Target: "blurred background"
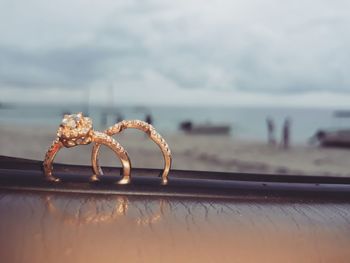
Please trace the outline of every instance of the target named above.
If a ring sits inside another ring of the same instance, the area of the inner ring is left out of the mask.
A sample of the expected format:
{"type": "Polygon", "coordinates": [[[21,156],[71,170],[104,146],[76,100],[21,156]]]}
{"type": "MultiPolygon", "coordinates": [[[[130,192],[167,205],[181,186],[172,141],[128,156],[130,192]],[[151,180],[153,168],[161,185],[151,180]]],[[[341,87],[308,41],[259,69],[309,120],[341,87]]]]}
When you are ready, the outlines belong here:
{"type": "MultiPolygon", "coordinates": [[[[62,0],[58,3],[40,0],[23,1],[13,0],[0,0],[0,154],[42,160],[65,113],[81,112],[93,118],[95,129],[102,130],[123,119],[138,119],[150,121],[169,143],[174,155],[174,168],[233,172],[287,173],[349,176],[350,154],[347,149],[350,144],[350,97],[349,50],[350,2],[343,0],[302,0],[290,1],[264,0],[172,1],[162,0],[130,1],[62,0]]],[[[157,148],[142,133],[129,130],[115,137],[127,148],[135,167],[162,167],[162,157],[157,148]]],[[[91,145],[67,150],[59,154],[57,162],[89,164],[91,145]]],[[[104,165],[119,165],[113,154],[105,150],[101,159],[104,165]]]]}

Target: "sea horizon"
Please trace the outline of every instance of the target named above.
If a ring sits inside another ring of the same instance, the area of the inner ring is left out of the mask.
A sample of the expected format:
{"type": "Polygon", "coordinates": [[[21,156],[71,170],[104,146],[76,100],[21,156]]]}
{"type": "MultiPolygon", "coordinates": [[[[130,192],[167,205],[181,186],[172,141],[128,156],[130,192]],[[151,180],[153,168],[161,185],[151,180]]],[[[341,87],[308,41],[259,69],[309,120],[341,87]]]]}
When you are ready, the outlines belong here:
{"type": "Polygon", "coordinates": [[[22,124],[29,125],[57,125],[61,119],[64,113],[82,112],[92,117],[96,128],[104,128],[115,123],[118,118],[127,119],[139,119],[144,120],[147,114],[151,115],[155,126],[162,132],[177,132],[180,123],[184,121],[191,121],[196,124],[210,123],[211,124],[223,124],[231,126],[231,136],[235,138],[240,138],[256,140],[266,140],[267,135],[266,118],[270,118],[274,121],[276,139],[279,140],[284,121],[288,118],[291,120],[291,136],[292,142],[304,144],[320,129],[350,128],[350,118],[335,118],[334,111],[342,109],[320,108],[257,106],[212,106],[208,107],[196,105],[192,106],[165,106],[121,105],[109,107],[98,105],[76,104],[67,104],[45,105],[45,103],[39,105],[29,104],[13,104],[5,103],[3,108],[0,109],[0,125],[22,124]]]}

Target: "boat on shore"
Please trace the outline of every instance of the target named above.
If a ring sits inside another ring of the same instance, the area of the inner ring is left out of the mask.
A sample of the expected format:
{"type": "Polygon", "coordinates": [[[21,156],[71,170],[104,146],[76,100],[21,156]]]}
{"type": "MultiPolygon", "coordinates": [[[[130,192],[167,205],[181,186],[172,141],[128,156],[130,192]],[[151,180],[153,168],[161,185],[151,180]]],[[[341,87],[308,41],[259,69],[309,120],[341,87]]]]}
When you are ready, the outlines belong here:
{"type": "Polygon", "coordinates": [[[179,128],[181,130],[188,134],[205,135],[226,135],[230,134],[231,129],[230,125],[226,124],[214,124],[210,123],[198,124],[194,124],[190,121],[185,121],[180,123],[179,128]]]}
{"type": "Polygon", "coordinates": [[[333,116],[337,118],[350,118],[350,111],[348,110],[338,110],[333,112],[333,116]]]}
{"type": "Polygon", "coordinates": [[[313,137],[311,139],[312,142],[318,141],[317,142],[320,146],[327,147],[335,147],[350,148],[350,129],[333,129],[329,130],[321,130],[317,131],[313,137]]]}
{"type": "Polygon", "coordinates": [[[9,109],[14,108],[14,105],[13,104],[0,102],[0,110],[3,109],[9,109]]]}

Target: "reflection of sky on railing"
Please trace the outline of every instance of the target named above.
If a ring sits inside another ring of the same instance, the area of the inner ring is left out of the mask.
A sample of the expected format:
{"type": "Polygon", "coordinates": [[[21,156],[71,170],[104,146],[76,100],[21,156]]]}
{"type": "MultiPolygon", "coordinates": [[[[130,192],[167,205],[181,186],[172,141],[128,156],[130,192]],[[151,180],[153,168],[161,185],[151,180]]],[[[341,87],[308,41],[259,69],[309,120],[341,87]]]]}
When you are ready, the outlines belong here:
{"type": "Polygon", "coordinates": [[[0,72],[2,100],[28,102],[56,102],[68,89],[71,94],[64,99],[69,102],[92,100],[92,104],[110,102],[110,87],[115,88],[114,96],[117,102],[140,104],[164,104],[172,94],[172,104],[211,104],[220,105],[224,104],[277,105],[332,106],[346,105],[349,99],[348,88],[350,80],[346,70],[349,62],[347,48],[350,37],[346,32],[349,21],[349,1],[296,1],[283,2],[275,0],[259,1],[230,0],[208,1],[162,1],[158,0],[138,1],[90,1],[88,6],[81,0],[61,1],[54,9],[49,2],[38,0],[20,2],[16,0],[0,2],[0,72]],[[32,91],[21,97],[24,88],[32,91]],[[84,93],[73,91],[83,89],[84,93]],[[85,94],[89,89],[91,96],[85,94]]]}
{"type": "Polygon", "coordinates": [[[181,262],[192,260],[199,262],[212,262],[214,258],[223,262],[231,262],[235,259],[244,262],[283,262],[287,259],[291,262],[346,262],[350,255],[348,248],[350,243],[349,210],[349,204],[285,203],[262,203],[184,199],[164,199],[141,197],[111,196],[89,196],[74,194],[56,195],[2,192],[0,196],[0,253],[4,262],[24,261],[29,262],[111,262],[120,261],[133,262],[137,261],[156,262],[181,262]]]}
{"type": "Polygon", "coordinates": [[[47,195],[42,198],[44,198],[47,211],[56,218],[63,221],[65,223],[79,226],[93,224],[112,223],[122,217],[128,217],[131,224],[134,223],[139,226],[143,226],[155,223],[162,219],[162,216],[168,205],[168,201],[163,199],[150,201],[146,203],[139,200],[139,202],[133,202],[133,206],[139,212],[138,216],[132,208],[130,212],[129,199],[125,196],[118,196],[115,198],[102,198],[88,197],[76,199],[72,199],[65,197],[55,197],[51,195],[47,195]]]}

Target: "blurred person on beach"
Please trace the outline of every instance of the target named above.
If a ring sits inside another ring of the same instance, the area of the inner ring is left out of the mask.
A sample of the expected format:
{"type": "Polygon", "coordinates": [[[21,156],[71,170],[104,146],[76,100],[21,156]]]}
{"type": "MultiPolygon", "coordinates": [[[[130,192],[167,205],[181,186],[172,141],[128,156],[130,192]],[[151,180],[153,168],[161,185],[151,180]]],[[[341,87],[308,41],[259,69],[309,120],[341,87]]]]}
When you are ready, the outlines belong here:
{"type": "Polygon", "coordinates": [[[290,134],[291,124],[291,120],[287,117],[284,122],[284,123],[282,131],[282,147],[286,149],[290,147],[290,134]]]}
{"type": "Polygon", "coordinates": [[[107,113],[103,112],[101,115],[101,120],[100,118],[101,126],[107,126],[108,121],[108,117],[107,113]]]}
{"type": "MultiPolygon", "coordinates": [[[[152,114],[146,114],[145,118],[145,122],[150,124],[151,126],[153,123],[153,119],[151,115],[152,114]]],[[[148,138],[148,136],[149,135],[145,134],[145,138],[148,138]]]]}
{"type": "Polygon", "coordinates": [[[116,119],[116,123],[118,123],[122,121],[123,121],[123,115],[119,113],[118,112],[116,119]]]}
{"type": "Polygon", "coordinates": [[[150,123],[148,124],[153,124],[153,119],[151,115],[152,114],[146,114],[145,118],[145,122],[150,123]]]}
{"type": "Polygon", "coordinates": [[[266,118],[267,129],[268,133],[268,144],[270,145],[274,145],[276,144],[275,135],[275,126],[274,122],[272,118],[268,117],[269,118],[266,118]]]}

